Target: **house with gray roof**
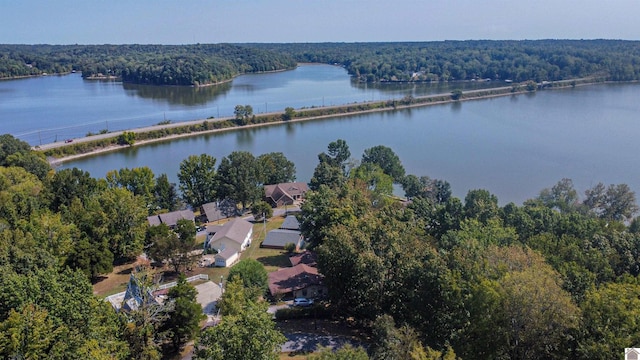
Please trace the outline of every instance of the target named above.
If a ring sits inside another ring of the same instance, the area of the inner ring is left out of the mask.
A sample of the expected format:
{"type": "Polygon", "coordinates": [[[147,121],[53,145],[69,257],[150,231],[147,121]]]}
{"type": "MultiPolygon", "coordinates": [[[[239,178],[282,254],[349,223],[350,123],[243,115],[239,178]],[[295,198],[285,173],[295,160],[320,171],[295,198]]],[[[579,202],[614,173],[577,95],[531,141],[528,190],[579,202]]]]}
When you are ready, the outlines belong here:
{"type": "Polygon", "coordinates": [[[245,250],[250,245],[253,232],[253,224],[241,218],[236,218],[220,226],[207,226],[207,232],[206,247],[215,250],[219,253],[228,249],[234,249],[239,253],[245,250]]]}
{"type": "Polygon", "coordinates": [[[207,218],[208,222],[218,221],[219,220],[233,217],[239,214],[236,205],[233,201],[229,200],[221,200],[223,201],[213,202],[207,203],[201,206],[203,212],[207,218]]]}
{"type": "Polygon", "coordinates": [[[175,228],[179,220],[186,219],[191,221],[195,221],[195,214],[190,210],[181,210],[177,211],[150,216],[147,219],[150,226],[154,226],[164,224],[171,228],[175,228]]]}
{"type": "Polygon", "coordinates": [[[296,245],[296,251],[300,247],[302,240],[302,236],[300,232],[301,231],[282,229],[275,229],[268,232],[266,236],[261,245],[262,248],[284,249],[285,245],[292,243],[296,245]]]}

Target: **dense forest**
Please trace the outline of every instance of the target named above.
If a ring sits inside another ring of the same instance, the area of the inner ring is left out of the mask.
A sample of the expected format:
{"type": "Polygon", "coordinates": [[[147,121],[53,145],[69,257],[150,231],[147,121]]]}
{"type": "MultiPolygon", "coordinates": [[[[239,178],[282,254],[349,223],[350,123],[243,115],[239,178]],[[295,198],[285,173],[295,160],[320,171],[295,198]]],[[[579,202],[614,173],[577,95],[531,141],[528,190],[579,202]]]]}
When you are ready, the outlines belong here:
{"type": "Polygon", "coordinates": [[[300,62],[336,63],[344,66],[353,77],[361,81],[372,82],[397,81],[448,81],[480,79],[522,81],[552,81],[591,76],[605,77],[613,81],[640,79],[640,42],[634,41],[600,40],[546,40],[524,41],[497,41],[481,40],[475,41],[413,42],[405,43],[333,43],[311,44],[251,44],[257,47],[288,53],[300,62]]]}
{"type": "Polygon", "coordinates": [[[15,77],[76,71],[81,71],[84,78],[98,78],[111,77],[120,78],[125,82],[156,85],[201,85],[214,84],[232,79],[235,76],[246,73],[282,70],[295,67],[295,60],[288,56],[265,50],[225,44],[211,45],[198,45],[179,46],[161,45],[0,45],[0,77],[15,77]]]}
{"type": "MultiPolygon", "coordinates": [[[[345,140],[336,140],[320,155],[299,218],[309,248],[318,252],[318,265],[330,292],[322,316],[353,320],[367,335],[367,351],[350,349],[337,353],[322,353],[322,358],[395,359],[563,359],[622,359],[624,348],[640,344],[640,222],[635,194],[626,184],[599,184],[581,193],[565,178],[520,205],[511,203],[501,207],[496,196],[483,189],[470,190],[463,200],[452,196],[448,181],[406,173],[399,157],[389,148],[381,145],[366,149],[360,158],[353,157],[345,140]],[[392,197],[393,183],[403,187],[407,198],[404,202],[392,197]]],[[[171,307],[143,307],[128,313],[117,313],[92,293],[91,283],[112,270],[114,264],[144,253],[165,260],[179,273],[186,268],[184,255],[193,250],[195,227],[191,221],[181,222],[174,233],[165,227],[148,227],[146,215],[226,198],[262,214],[261,184],[294,180],[295,166],[279,152],[255,157],[247,152],[234,152],[216,165],[216,159],[206,154],[191,156],[181,162],[178,187],[168,182],[166,174],[156,176],[147,168],[113,170],[105,179],[96,179],[80,169],[52,170],[42,156],[9,134],[0,136],[0,298],[0,358],[36,357],[58,359],[156,359],[173,354],[195,337],[200,359],[244,358],[259,351],[268,359],[275,359],[283,338],[275,329],[258,291],[239,282],[230,282],[221,300],[226,320],[198,336],[200,315],[193,288],[183,281],[169,294],[171,307]],[[222,357],[233,349],[244,355],[222,357]],[[258,343],[249,341],[258,335],[266,337],[258,343]]],[[[255,262],[235,271],[265,272],[255,262]]]]}
{"type": "Polygon", "coordinates": [[[640,79],[640,42],[616,40],[555,40],[499,41],[480,40],[476,41],[413,42],[403,43],[335,43],[250,44],[143,45],[0,45],[0,78],[40,75],[44,73],[64,73],[75,70],[82,72],[84,78],[114,76],[131,83],[162,85],[201,85],[218,83],[244,73],[280,70],[291,68],[298,62],[337,64],[345,67],[353,78],[361,82],[418,81],[460,81],[495,80],[521,82],[532,80],[538,82],[593,77],[599,80],[627,81],[640,79]]]}

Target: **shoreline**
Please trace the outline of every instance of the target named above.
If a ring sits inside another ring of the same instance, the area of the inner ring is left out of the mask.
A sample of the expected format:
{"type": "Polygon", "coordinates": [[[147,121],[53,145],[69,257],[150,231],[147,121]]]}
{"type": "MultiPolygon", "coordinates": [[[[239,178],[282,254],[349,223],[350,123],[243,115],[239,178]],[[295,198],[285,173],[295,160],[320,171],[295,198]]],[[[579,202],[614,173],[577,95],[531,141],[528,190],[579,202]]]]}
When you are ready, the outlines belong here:
{"type": "MultiPolygon", "coordinates": [[[[340,113],[301,117],[288,120],[269,122],[190,132],[179,134],[172,134],[158,138],[138,140],[132,145],[117,145],[113,144],[108,146],[91,150],[87,152],[65,156],[57,158],[51,157],[47,159],[52,166],[58,166],[66,162],[86,157],[97,156],[103,153],[115,151],[130,147],[141,146],[153,143],[228,131],[233,131],[266,126],[275,126],[292,123],[352,116],[369,113],[393,111],[420,107],[441,105],[459,102],[488,99],[507,96],[513,96],[536,92],[542,90],[527,91],[524,84],[517,84],[518,90],[513,92],[514,86],[509,86],[486,89],[464,91],[461,99],[453,100],[450,93],[429,95],[415,99],[424,100],[450,97],[446,100],[427,101],[409,104],[398,104],[393,107],[384,107],[340,113]],[[475,92],[482,95],[473,96],[475,92]],[[485,92],[493,92],[489,94],[481,94],[485,92]]],[[[233,117],[213,119],[200,119],[162,125],[155,125],[143,128],[124,130],[106,134],[102,139],[114,139],[124,132],[145,133],[169,128],[184,127],[200,124],[204,122],[217,122],[233,120],[233,117]]],[[[593,79],[574,79],[555,82],[555,86],[543,88],[545,90],[558,90],[582,86],[590,86],[611,83],[607,81],[598,82],[593,79]]],[[[295,110],[301,112],[308,110],[337,109],[353,105],[379,104],[379,101],[368,102],[302,109],[295,110]]],[[[69,145],[64,143],[55,143],[31,148],[37,151],[45,152],[41,147],[53,146],[54,148],[69,145]]],[[[101,139],[94,136],[76,139],[75,143],[89,142],[101,139]]],[[[282,114],[280,112],[265,114],[259,116],[264,116],[282,114]]]]}

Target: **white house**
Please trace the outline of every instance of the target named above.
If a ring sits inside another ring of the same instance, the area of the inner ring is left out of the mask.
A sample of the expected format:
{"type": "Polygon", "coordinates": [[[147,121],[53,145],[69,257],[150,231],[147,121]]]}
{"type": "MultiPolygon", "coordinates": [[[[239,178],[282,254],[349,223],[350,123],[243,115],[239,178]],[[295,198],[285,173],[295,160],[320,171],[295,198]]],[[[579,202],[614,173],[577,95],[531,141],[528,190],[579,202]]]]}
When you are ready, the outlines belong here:
{"type": "Polygon", "coordinates": [[[239,253],[245,250],[250,245],[253,229],[253,224],[240,218],[235,219],[230,221],[221,226],[207,226],[207,235],[206,246],[217,251],[219,253],[229,249],[233,249],[239,253]]]}

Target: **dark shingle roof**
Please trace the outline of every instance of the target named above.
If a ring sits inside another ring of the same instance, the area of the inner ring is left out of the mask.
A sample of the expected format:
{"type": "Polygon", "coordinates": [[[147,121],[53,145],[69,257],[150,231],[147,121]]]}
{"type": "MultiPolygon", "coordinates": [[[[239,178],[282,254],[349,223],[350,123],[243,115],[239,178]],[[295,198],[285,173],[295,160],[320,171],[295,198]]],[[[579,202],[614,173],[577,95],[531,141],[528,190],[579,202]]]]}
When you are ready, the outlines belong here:
{"type": "Polygon", "coordinates": [[[312,285],[322,285],[323,281],[323,276],[318,273],[317,269],[303,264],[298,265],[290,268],[285,268],[268,274],[269,284],[269,289],[272,295],[281,294],[285,294],[297,290],[303,289],[312,285]]]}
{"type": "Polygon", "coordinates": [[[298,245],[300,241],[301,237],[301,233],[299,231],[282,229],[276,229],[268,232],[266,237],[262,243],[262,246],[275,247],[280,247],[284,248],[285,244],[292,243],[298,245]]]}
{"type": "Polygon", "coordinates": [[[288,215],[280,227],[282,229],[295,230],[299,230],[300,228],[300,224],[296,216],[292,215],[288,215]]]}

